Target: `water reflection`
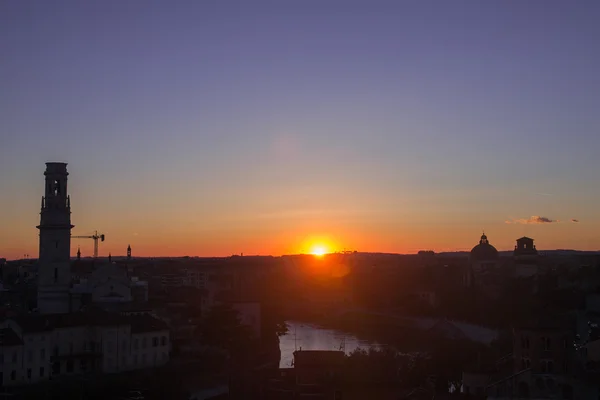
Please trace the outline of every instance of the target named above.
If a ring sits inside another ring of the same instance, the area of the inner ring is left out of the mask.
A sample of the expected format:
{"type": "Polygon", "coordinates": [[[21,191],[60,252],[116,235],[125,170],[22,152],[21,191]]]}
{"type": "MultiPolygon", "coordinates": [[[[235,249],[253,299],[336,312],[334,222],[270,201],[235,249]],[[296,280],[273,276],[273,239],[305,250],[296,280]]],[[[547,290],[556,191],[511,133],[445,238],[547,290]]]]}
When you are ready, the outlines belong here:
{"type": "Polygon", "coordinates": [[[294,349],[313,350],[344,350],[347,354],[358,348],[368,349],[370,347],[374,347],[381,348],[383,345],[373,341],[361,340],[352,335],[336,330],[323,328],[316,325],[296,322],[288,322],[289,330],[287,334],[279,338],[281,355],[280,364],[280,368],[289,368],[292,362],[294,349]]]}

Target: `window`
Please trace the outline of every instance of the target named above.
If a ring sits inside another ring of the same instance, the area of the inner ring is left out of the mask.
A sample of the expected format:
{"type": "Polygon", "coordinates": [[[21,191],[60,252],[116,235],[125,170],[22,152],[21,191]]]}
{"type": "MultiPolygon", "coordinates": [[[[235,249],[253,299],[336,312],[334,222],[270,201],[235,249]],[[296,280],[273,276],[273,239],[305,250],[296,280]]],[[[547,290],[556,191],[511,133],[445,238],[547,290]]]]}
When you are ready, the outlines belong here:
{"type": "Polygon", "coordinates": [[[66,367],[67,373],[72,373],[74,368],[73,361],[74,360],[68,360],[67,363],[66,367]]]}
{"type": "Polygon", "coordinates": [[[55,346],[53,350],[54,356],[58,356],[59,352],[59,350],[58,346],[55,346]]]}
{"type": "Polygon", "coordinates": [[[546,337],[542,337],[543,350],[546,351],[550,351],[551,347],[551,342],[550,338],[546,337]]]}
{"type": "Polygon", "coordinates": [[[54,270],[54,282],[56,283],[58,280],[58,270],[56,267],[54,270]]]}
{"type": "Polygon", "coordinates": [[[17,361],[17,352],[13,352],[12,357],[12,363],[16,363],[17,361]]]}
{"type": "Polygon", "coordinates": [[[522,344],[522,348],[525,349],[529,349],[530,347],[529,338],[526,336],[522,336],[521,340],[522,344]]]}
{"type": "Polygon", "coordinates": [[[166,346],[167,341],[165,336],[162,336],[161,339],[161,344],[162,346],[166,346]]]}
{"type": "Polygon", "coordinates": [[[57,375],[60,374],[60,362],[54,362],[52,366],[52,373],[53,375],[57,375]]]}
{"type": "Polygon", "coordinates": [[[28,353],[28,362],[31,362],[29,363],[33,362],[33,354],[32,350],[29,350],[28,353]]]}
{"type": "Polygon", "coordinates": [[[136,338],[134,340],[134,349],[138,349],[139,345],[139,340],[140,339],[136,338]]]}
{"type": "Polygon", "coordinates": [[[40,352],[40,357],[41,361],[44,361],[45,359],[45,349],[41,349],[40,352]]]}
{"type": "Polygon", "coordinates": [[[40,377],[44,377],[44,372],[45,374],[44,367],[40,367],[39,371],[39,375],[40,377]]]}
{"type": "Polygon", "coordinates": [[[152,345],[153,347],[157,347],[158,345],[158,337],[153,337],[152,341],[152,345]]]}
{"type": "Polygon", "coordinates": [[[540,364],[541,366],[542,373],[553,373],[553,361],[549,360],[542,360],[540,364]]]}
{"type": "Polygon", "coordinates": [[[167,353],[163,352],[162,355],[162,361],[165,362],[167,361],[167,353]]]}
{"type": "Polygon", "coordinates": [[[142,340],[142,347],[144,350],[147,346],[147,337],[144,337],[142,340]]]}
{"type": "Polygon", "coordinates": [[[85,359],[81,359],[80,363],[80,367],[81,371],[85,372],[86,370],[87,372],[87,360],[85,359]]]}
{"type": "Polygon", "coordinates": [[[14,369],[11,373],[11,380],[14,381],[16,380],[16,372],[14,369]]]}
{"type": "Polygon", "coordinates": [[[146,364],[146,354],[143,354],[142,357],[142,364],[146,364]]]}
{"type": "Polygon", "coordinates": [[[27,369],[27,378],[30,380],[32,377],[32,371],[31,369],[27,369]]]}
{"type": "Polygon", "coordinates": [[[2,353],[0,353],[0,365],[4,363],[4,354],[2,353]]]}

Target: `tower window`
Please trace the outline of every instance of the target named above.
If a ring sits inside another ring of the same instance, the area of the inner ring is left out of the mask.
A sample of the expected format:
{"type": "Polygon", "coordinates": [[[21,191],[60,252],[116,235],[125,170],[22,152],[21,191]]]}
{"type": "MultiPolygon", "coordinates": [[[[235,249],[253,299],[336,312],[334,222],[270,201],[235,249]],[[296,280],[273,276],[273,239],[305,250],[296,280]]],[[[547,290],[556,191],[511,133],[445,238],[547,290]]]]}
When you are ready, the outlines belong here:
{"type": "Polygon", "coordinates": [[[55,241],[55,248],[58,249],[59,242],[57,241],[55,241]]]}
{"type": "Polygon", "coordinates": [[[54,195],[56,196],[60,194],[60,181],[56,180],[54,182],[54,195]]]}
{"type": "Polygon", "coordinates": [[[54,270],[54,282],[56,283],[58,280],[58,270],[56,267],[54,270]]]}

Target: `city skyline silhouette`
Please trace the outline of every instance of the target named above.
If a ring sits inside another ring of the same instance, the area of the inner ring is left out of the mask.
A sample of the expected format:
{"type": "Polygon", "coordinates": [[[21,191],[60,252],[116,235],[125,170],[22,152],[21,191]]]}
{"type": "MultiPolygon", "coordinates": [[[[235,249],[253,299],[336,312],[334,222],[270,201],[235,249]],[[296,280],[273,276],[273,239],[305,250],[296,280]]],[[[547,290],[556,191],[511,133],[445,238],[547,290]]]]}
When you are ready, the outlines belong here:
{"type": "MultiPolygon", "coordinates": [[[[332,251],[400,252],[469,250],[484,228],[498,249],[511,250],[517,237],[532,236],[542,249],[600,250],[600,215],[595,201],[600,195],[597,175],[600,165],[596,152],[600,141],[595,113],[600,106],[600,54],[597,48],[599,5],[592,3],[582,7],[559,1],[482,4],[478,2],[442,3],[343,2],[280,4],[268,2],[183,2],[177,8],[164,1],[152,4],[112,1],[87,3],[60,1],[50,3],[5,2],[0,5],[0,33],[3,48],[0,102],[0,165],[3,185],[0,196],[4,227],[0,231],[0,256],[10,258],[36,254],[38,208],[44,162],[68,161],[76,235],[88,235],[97,230],[109,235],[101,253],[121,254],[130,243],[138,256],[226,256],[239,253],[274,255],[307,252],[318,244],[332,251]]],[[[83,253],[91,255],[93,243],[79,242],[83,253]]]]}

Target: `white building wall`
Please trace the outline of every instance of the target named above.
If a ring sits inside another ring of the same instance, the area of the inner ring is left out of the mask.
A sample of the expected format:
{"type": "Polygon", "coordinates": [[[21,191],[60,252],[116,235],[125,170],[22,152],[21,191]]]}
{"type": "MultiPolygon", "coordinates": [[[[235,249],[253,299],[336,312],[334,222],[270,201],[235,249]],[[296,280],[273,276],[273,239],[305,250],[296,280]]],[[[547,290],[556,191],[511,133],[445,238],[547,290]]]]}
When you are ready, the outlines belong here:
{"type": "Polygon", "coordinates": [[[132,334],[130,325],[107,327],[77,327],[56,329],[52,331],[21,334],[21,329],[11,320],[3,322],[0,327],[17,327],[13,329],[23,341],[23,345],[13,346],[0,346],[0,378],[5,386],[28,384],[32,384],[47,380],[53,375],[53,367],[57,361],[60,366],[60,376],[77,375],[92,371],[93,357],[82,357],[82,353],[97,353],[99,357],[94,360],[102,362],[98,371],[104,373],[117,373],[130,370],[151,368],[164,365],[169,361],[170,339],[168,330],[132,334]],[[92,349],[92,342],[96,350],[92,349]]]}
{"type": "Polygon", "coordinates": [[[23,346],[0,346],[0,369],[1,377],[3,385],[8,386],[22,384],[24,380],[22,364],[23,360],[23,346]]]}
{"type": "Polygon", "coordinates": [[[22,337],[24,343],[23,356],[24,360],[23,365],[25,381],[28,383],[36,383],[48,379],[50,371],[50,350],[49,346],[52,342],[51,339],[47,333],[34,333],[32,334],[27,334],[22,337]]]}
{"type": "Polygon", "coordinates": [[[133,343],[131,353],[132,366],[136,369],[152,368],[166,364],[169,360],[170,346],[170,339],[168,329],[163,331],[139,333],[135,333],[131,335],[133,343]]]}

